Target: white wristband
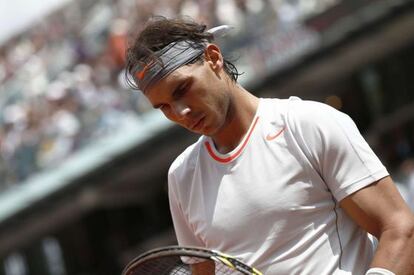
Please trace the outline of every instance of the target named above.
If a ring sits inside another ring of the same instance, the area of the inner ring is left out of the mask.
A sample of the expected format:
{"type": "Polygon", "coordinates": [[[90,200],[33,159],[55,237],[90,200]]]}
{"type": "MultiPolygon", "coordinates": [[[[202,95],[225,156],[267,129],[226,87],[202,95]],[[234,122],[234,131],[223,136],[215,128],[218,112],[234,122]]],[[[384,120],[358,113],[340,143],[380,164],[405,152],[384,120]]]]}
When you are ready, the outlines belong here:
{"type": "Polygon", "coordinates": [[[367,275],[395,275],[394,273],[388,270],[383,268],[379,268],[375,267],[376,268],[371,268],[364,274],[367,275]]]}

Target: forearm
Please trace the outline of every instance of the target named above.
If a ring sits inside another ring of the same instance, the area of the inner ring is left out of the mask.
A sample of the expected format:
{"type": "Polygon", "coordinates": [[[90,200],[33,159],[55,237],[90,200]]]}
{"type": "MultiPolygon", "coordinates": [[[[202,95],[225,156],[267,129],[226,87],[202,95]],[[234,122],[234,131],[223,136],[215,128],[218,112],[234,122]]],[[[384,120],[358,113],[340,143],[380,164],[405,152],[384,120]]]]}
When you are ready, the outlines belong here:
{"type": "Polygon", "coordinates": [[[390,229],[386,230],[380,235],[379,244],[370,267],[381,267],[391,271],[398,275],[414,275],[414,233],[412,228],[408,228],[404,230],[390,229]]]}
{"type": "Polygon", "coordinates": [[[209,260],[195,264],[193,264],[191,265],[192,273],[194,275],[214,275],[215,273],[215,264],[213,261],[209,260]]]}

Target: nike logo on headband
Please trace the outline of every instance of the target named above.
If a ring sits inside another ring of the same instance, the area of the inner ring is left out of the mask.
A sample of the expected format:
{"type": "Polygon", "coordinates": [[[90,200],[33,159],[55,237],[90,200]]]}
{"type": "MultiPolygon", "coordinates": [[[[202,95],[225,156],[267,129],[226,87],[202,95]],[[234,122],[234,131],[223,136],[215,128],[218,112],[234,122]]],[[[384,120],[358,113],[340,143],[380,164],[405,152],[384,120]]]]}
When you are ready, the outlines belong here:
{"type": "Polygon", "coordinates": [[[140,80],[142,80],[145,76],[146,73],[149,68],[149,65],[146,65],[143,69],[137,72],[135,76],[140,80]]]}

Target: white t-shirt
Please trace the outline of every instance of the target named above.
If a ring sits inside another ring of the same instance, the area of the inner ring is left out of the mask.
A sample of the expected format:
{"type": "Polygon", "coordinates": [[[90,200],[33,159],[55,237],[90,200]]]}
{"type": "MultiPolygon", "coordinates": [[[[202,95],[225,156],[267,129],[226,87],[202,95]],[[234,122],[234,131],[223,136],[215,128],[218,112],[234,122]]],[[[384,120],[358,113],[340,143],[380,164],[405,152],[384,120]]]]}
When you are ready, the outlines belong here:
{"type": "Polygon", "coordinates": [[[180,245],[199,246],[221,251],[239,258],[262,271],[265,275],[280,274],[319,274],[364,274],[368,268],[376,246],[376,241],[352,221],[339,206],[338,202],[350,194],[388,175],[387,171],[362,137],[354,123],[347,115],[321,103],[291,97],[290,99],[261,99],[254,120],[239,146],[227,154],[220,154],[209,137],[203,136],[180,155],[172,164],[169,171],[169,190],[170,206],[177,238],[180,245]]]}

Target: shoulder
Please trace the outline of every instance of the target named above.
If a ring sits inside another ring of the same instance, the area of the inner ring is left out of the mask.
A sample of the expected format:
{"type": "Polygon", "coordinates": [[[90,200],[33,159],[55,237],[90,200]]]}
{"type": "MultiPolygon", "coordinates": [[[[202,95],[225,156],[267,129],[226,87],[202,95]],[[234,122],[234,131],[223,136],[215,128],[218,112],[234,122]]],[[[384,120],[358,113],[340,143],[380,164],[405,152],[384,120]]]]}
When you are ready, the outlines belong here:
{"type": "Polygon", "coordinates": [[[325,115],[332,113],[342,113],[329,105],[316,101],[308,100],[304,100],[296,96],[292,96],[286,99],[270,98],[262,98],[261,101],[264,107],[263,108],[267,111],[277,112],[277,113],[288,116],[291,115],[300,118],[307,119],[311,119],[315,116],[325,115]]]}
{"type": "Polygon", "coordinates": [[[301,98],[293,96],[285,100],[287,107],[288,111],[295,114],[296,116],[306,118],[313,118],[313,116],[318,116],[330,114],[335,113],[341,113],[341,112],[327,104],[321,102],[310,100],[302,100],[301,98]]]}
{"type": "Polygon", "coordinates": [[[179,155],[175,159],[170,166],[168,173],[169,177],[173,175],[177,175],[181,174],[186,171],[195,169],[196,164],[204,137],[200,137],[196,142],[189,146],[179,155]]]}
{"type": "Polygon", "coordinates": [[[291,97],[285,100],[286,110],[285,114],[287,122],[293,127],[302,127],[315,129],[316,128],[321,128],[330,127],[334,125],[346,125],[350,123],[353,124],[352,119],[346,114],[334,108],[327,104],[321,102],[309,100],[303,100],[297,97],[291,97]]]}
{"type": "Polygon", "coordinates": [[[262,98],[261,100],[260,115],[275,123],[278,122],[285,125],[294,132],[298,133],[302,131],[321,129],[328,127],[328,128],[333,124],[340,123],[350,120],[349,116],[324,103],[310,100],[303,100],[298,97],[292,96],[286,99],[268,98],[262,98]]]}

